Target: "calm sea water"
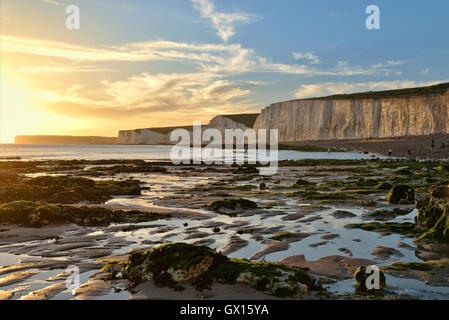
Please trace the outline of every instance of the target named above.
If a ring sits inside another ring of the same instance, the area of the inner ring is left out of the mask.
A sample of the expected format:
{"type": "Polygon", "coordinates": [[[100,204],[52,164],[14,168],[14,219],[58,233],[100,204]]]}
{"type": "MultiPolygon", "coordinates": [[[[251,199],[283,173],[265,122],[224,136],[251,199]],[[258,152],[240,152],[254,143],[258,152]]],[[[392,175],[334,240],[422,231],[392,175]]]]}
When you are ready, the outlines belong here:
{"type": "MultiPolygon", "coordinates": [[[[118,160],[127,159],[158,160],[166,160],[170,159],[170,153],[173,147],[172,146],[152,145],[28,145],[0,144],[0,158],[9,157],[21,157],[22,160],[61,160],[82,159],[87,160],[114,159],[118,160]]],[[[319,159],[362,159],[369,158],[373,155],[368,154],[349,152],[342,153],[312,152],[286,151],[278,151],[279,160],[319,159]]],[[[235,158],[246,157],[243,151],[237,151],[234,156],[235,158]]],[[[214,159],[213,156],[208,159],[214,159]]],[[[196,153],[190,150],[195,155],[196,153]]]]}

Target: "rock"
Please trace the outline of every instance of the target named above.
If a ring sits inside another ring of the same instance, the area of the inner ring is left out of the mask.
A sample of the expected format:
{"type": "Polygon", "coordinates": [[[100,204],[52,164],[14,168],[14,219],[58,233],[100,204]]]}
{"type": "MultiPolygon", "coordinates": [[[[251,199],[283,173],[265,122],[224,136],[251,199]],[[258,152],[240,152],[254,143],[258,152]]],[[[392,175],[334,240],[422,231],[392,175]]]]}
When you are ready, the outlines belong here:
{"type": "Polygon", "coordinates": [[[293,187],[298,188],[296,187],[300,187],[314,185],[316,184],[302,179],[298,179],[294,184],[293,187]]]}
{"type": "Polygon", "coordinates": [[[419,210],[418,214],[415,218],[415,223],[417,227],[418,227],[422,234],[416,241],[425,240],[430,240],[437,241],[445,243],[449,243],[449,204],[441,203],[434,199],[427,199],[426,201],[422,201],[418,204],[419,206],[419,210]]]}
{"type": "Polygon", "coordinates": [[[260,183],[259,188],[259,190],[266,190],[267,188],[266,184],[267,183],[264,182],[260,183]]]}
{"type": "Polygon", "coordinates": [[[287,241],[278,241],[280,242],[275,242],[271,243],[264,248],[260,251],[251,256],[250,260],[256,260],[261,258],[269,254],[280,251],[288,250],[289,246],[289,242],[287,241]]]}
{"type": "Polygon", "coordinates": [[[353,255],[352,251],[346,248],[339,248],[338,250],[341,252],[345,253],[350,256],[352,257],[353,255]]]}
{"type": "Polygon", "coordinates": [[[232,236],[229,243],[226,246],[222,251],[221,253],[225,255],[228,255],[242,248],[247,246],[249,242],[237,236],[232,236]]]}
{"type": "Polygon", "coordinates": [[[389,190],[393,187],[390,183],[386,182],[385,182],[378,184],[376,187],[376,189],[381,190],[389,190]]]}
{"type": "Polygon", "coordinates": [[[280,297],[293,296],[316,288],[314,280],[304,271],[300,269],[283,265],[263,262],[257,263],[246,260],[230,259],[210,248],[182,243],[174,243],[161,246],[144,253],[133,254],[126,265],[122,265],[123,277],[129,280],[133,287],[145,281],[153,281],[156,286],[168,286],[178,290],[183,290],[182,283],[192,283],[200,290],[210,287],[214,281],[225,284],[244,283],[260,291],[280,297]]]}
{"type": "Polygon", "coordinates": [[[381,259],[385,259],[384,260],[388,259],[392,256],[398,256],[403,257],[403,254],[399,251],[393,248],[383,247],[384,246],[379,246],[377,247],[371,251],[371,253],[381,259]]]}
{"type": "Polygon", "coordinates": [[[321,239],[326,240],[331,240],[337,238],[338,238],[341,236],[337,234],[327,234],[322,236],[321,235],[321,239]]]}
{"type": "Polygon", "coordinates": [[[390,191],[387,196],[387,201],[392,204],[398,204],[403,200],[410,202],[415,200],[415,192],[413,188],[407,185],[395,185],[390,191]]]}
{"type": "Polygon", "coordinates": [[[433,186],[429,188],[429,192],[430,194],[433,198],[442,199],[449,199],[449,186],[444,185],[441,185],[437,186],[433,186]]]}
{"type": "Polygon", "coordinates": [[[395,245],[399,248],[402,248],[410,250],[414,250],[415,248],[403,242],[399,242],[395,245]]]}
{"type": "Polygon", "coordinates": [[[365,292],[373,290],[378,290],[382,289],[386,287],[386,281],[385,274],[381,271],[379,270],[378,288],[370,289],[367,288],[367,281],[370,281],[370,282],[370,284],[374,285],[376,281],[371,281],[369,280],[373,279],[374,280],[373,275],[374,270],[369,273],[367,273],[367,266],[359,266],[354,274],[354,277],[356,281],[356,288],[361,291],[365,292]]]}
{"type": "Polygon", "coordinates": [[[323,241],[321,242],[316,243],[312,244],[309,244],[309,247],[313,248],[317,248],[316,247],[325,245],[329,242],[327,241],[323,241]]]}
{"type": "Polygon", "coordinates": [[[279,233],[270,238],[270,239],[279,241],[286,240],[290,242],[296,242],[301,240],[310,236],[311,235],[307,233],[289,232],[285,232],[283,233],[279,233]]]}
{"type": "Polygon", "coordinates": [[[213,210],[217,211],[220,209],[228,209],[232,210],[239,209],[253,209],[257,208],[257,204],[254,202],[250,200],[241,198],[236,198],[238,199],[231,199],[217,200],[213,202],[209,205],[213,210]]]}
{"type": "Polygon", "coordinates": [[[53,205],[28,201],[13,201],[0,206],[0,222],[5,222],[18,224],[22,224],[28,226],[39,227],[56,224],[73,223],[82,226],[107,226],[114,222],[129,222],[152,221],[158,219],[158,215],[148,212],[131,211],[111,210],[103,207],[83,206],[59,205],[53,205]]]}
{"type": "Polygon", "coordinates": [[[355,217],[356,215],[348,211],[338,210],[330,214],[335,218],[337,219],[350,218],[355,217]]]}

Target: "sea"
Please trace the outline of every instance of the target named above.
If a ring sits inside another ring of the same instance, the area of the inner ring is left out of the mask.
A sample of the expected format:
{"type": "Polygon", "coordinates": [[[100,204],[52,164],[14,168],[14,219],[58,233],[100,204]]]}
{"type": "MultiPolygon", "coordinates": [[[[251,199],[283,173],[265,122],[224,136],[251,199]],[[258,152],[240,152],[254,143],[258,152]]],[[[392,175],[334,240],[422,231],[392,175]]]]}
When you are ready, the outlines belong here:
{"type": "MultiPolygon", "coordinates": [[[[40,160],[104,160],[108,159],[121,160],[133,159],[142,160],[168,160],[173,159],[173,146],[161,145],[30,145],[8,144],[0,144],[0,159],[12,158],[16,157],[23,161],[40,160]]],[[[325,159],[357,159],[384,158],[383,156],[358,152],[307,152],[287,150],[279,150],[277,156],[278,160],[325,159]]],[[[199,158],[199,154],[203,158],[201,159],[211,161],[219,158],[226,159],[225,154],[221,149],[210,150],[207,152],[192,148],[188,148],[187,153],[182,154],[179,152],[174,155],[178,160],[188,158],[199,158]]],[[[234,160],[253,160],[254,156],[258,159],[276,159],[275,154],[271,154],[270,151],[260,151],[255,154],[249,154],[243,150],[235,150],[232,156],[234,160]]]]}

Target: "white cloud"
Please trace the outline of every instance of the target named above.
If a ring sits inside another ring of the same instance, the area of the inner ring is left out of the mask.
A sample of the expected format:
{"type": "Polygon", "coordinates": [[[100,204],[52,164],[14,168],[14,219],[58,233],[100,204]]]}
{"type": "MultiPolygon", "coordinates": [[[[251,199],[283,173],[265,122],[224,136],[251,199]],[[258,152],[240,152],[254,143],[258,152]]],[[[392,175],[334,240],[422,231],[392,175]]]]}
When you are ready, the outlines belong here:
{"type": "Polygon", "coordinates": [[[248,14],[242,13],[223,13],[215,11],[214,5],[211,0],[192,0],[195,9],[199,10],[202,17],[208,19],[212,22],[213,27],[217,30],[217,34],[223,41],[227,42],[229,38],[235,35],[235,24],[239,22],[243,22],[247,23],[250,22],[252,16],[248,14]]]}
{"type": "Polygon", "coordinates": [[[334,69],[322,70],[307,65],[278,63],[257,55],[254,49],[245,48],[238,44],[221,45],[213,44],[192,44],[167,41],[162,41],[131,43],[119,46],[104,46],[100,48],[81,46],[63,42],[24,38],[0,35],[1,51],[24,53],[34,55],[61,58],[77,63],[84,62],[119,61],[139,62],[146,61],[187,61],[195,63],[201,72],[225,74],[237,74],[261,72],[272,73],[307,75],[311,76],[324,75],[336,76],[369,75],[379,73],[388,74],[398,72],[392,68],[405,62],[392,62],[380,63],[367,67],[351,66],[345,61],[339,61],[334,69]]]}
{"type": "Polygon", "coordinates": [[[54,0],[40,0],[40,2],[43,2],[55,5],[61,6],[65,5],[64,4],[58,1],[54,0]]]}
{"type": "Polygon", "coordinates": [[[292,54],[295,60],[305,59],[310,61],[310,63],[315,64],[319,64],[320,62],[320,61],[319,57],[315,55],[311,52],[302,53],[298,52],[293,52],[292,54]]]}
{"type": "MultiPolygon", "coordinates": [[[[255,73],[272,73],[311,76],[344,76],[381,74],[398,72],[394,68],[403,62],[388,61],[364,67],[350,65],[345,61],[341,61],[333,68],[327,69],[318,67],[312,64],[287,64],[276,62],[258,55],[254,49],[246,48],[239,44],[201,44],[166,41],[154,41],[122,44],[124,45],[91,47],[62,42],[0,35],[1,51],[27,54],[43,58],[30,60],[38,61],[39,65],[23,66],[18,70],[25,73],[39,73],[39,76],[51,73],[113,71],[105,69],[103,62],[116,61],[118,71],[122,62],[173,61],[188,64],[189,68],[185,73],[137,74],[121,80],[109,81],[97,80],[98,85],[74,85],[72,80],[66,80],[61,76],[61,82],[42,82],[33,93],[34,97],[52,112],[74,117],[100,118],[118,121],[123,118],[141,119],[147,117],[151,119],[162,119],[159,125],[164,125],[178,118],[182,110],[184,123],[193,120],[205,121],[215,114],[253,111],[257,109],[257,105],[250,95],[254,88],[264,84],[250,80],[239,81],[230,77],[255,73]]],[[[335,83],[330,82],[319,85],[302,85],[296,94],[298,98],[339,93],[343,91],[360,91],[365,89],[361,84],[335,83]]],[[[298,53],[297,58],[305,57],[312,62],[318,62],[314,55],[298,53]]]]}
{"type": "Polygon", "coordinates": [[[300,85],[298,89],[295,93],[295,97],[299,99],[318,97],[340,94],[346,94],[358,92],[376,91],[389,90],[413,87],[427,86],[439,83],[442,81],[424,82],[426,81],[399,81],[362,82],[364,83],[333,82],[327,82],[315,84],[300,85]]]}
{"type": "Polygon", "coordinates": [[[89,88],[79,85],[75,85],[66,90],[54,91],[34,91],[31,95],[45,102],[51,112],[76,117],[104,118],[117,120],[122,118],[147,116],[156,117],[166,117],[170,115],[173,119],[177,119],[181,111],[186,116],[191,115],[190,120],[205,120],[218,113],[231,113],[237,110],[252,110],[256,108],[256,104],[245,101],[251,92],[251,88],[260,84],[251,82],[233,82],[220,78],[216,75],[208,73],[152,74],[143,73],[139,75],[132,76],[125,80],[115,81],[103,81],[100,88],[89,88]]]}
{"type": "Polygon", "coordinates": [[[112,69],[98,68],[89,66],[59,65],[60,66],[42,66],[22,67],[17,70],[22,73],[73,73],[98,72],[102,72],[115,71],[112,69]]]}

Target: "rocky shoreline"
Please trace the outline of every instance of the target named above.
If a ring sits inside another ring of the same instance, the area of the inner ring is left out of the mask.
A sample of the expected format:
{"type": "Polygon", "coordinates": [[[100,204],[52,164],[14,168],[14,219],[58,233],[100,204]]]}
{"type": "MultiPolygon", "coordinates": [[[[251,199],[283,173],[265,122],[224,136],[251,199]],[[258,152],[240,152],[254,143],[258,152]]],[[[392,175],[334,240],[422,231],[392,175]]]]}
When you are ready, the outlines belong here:
{"type": "Polygon", "coordinates": [[[292,142],[284,143],[285,145],[301,147],[309,146],[310,147],[321,148],[344,149],[348,151],[356,151],[365,152],[388,156],[390,148],[392,152],[391,156],[403,158],[428,160],[429,159],[449,159],[449,134],[440,134],[438,135],[410,136],[387,138],[357,139],[341,139],[292,142]],[[407,150],[410,150],[410,154],[408,154],[407,150]]]}
{"type": "Polygon", "coordinates": [[[0,266],[0,299],[212,299],[244,297],[248,299],[385,299],[433,298],[449,299],[449,254],[448,203],[449,168],[447,162],[380,159],[362,160],[305,160],[281,161],[278,174],[271,176],[260,176],[253,167],[190,165],[175,166],[168,162],[147,162],[138,160],[56,161],[0,161],[0,266]],[[364,266],[378,264],[386,278],[386,285],[376,293],[364,290],[361,275],[364,266]],[[405,295],[394,285],[399,278],[422,282],[422,288],[411,295],[405,295]],[[68,266],[78,266],[81,279],[79,288],[69,291],[65,282],[70,276],[68,266]]]}

